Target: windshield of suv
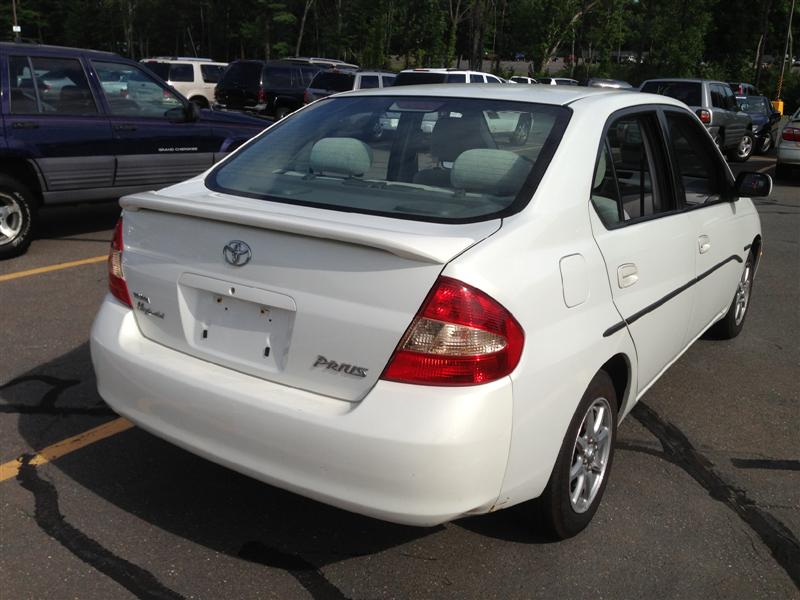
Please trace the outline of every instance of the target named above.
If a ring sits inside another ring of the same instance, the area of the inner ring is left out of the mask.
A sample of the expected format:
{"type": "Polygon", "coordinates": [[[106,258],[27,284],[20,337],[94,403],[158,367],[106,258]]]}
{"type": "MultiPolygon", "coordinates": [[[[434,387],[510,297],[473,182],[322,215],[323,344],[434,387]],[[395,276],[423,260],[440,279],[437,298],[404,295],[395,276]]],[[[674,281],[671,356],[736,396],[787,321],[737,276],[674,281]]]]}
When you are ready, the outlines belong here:
{"type": "Polygon", "coordinates": [[[364,96],[333,98],[315,103],[275,126],[211,172],[205,182],[210,189],[265,200],[401,218],[445,222],[467,222],[487,219],[517,211],[529,201],[564,131],[571,111],[566,107],[471,98],[364,96]]]}
{"type": "Polygon", "coordinates": [[[668,96],[683,102],[689,106],[702,106],[702,91],[700,82],[672,81],[651,81],[645,83],[641,89],[642,92],[658,94],[668,96]]]}

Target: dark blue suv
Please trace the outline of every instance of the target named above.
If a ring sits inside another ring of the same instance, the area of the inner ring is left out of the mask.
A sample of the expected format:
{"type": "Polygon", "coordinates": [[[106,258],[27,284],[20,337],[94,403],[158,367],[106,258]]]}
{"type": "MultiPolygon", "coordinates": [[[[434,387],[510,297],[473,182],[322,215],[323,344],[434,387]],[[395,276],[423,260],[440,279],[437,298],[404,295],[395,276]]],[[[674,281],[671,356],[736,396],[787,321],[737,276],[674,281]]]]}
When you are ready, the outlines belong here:
{"type": "Polygon", "coordinates": [[[111,53],[40,45],[0,43],[0,171],[0,259],[23,253],[31,242],[39,206],[117,199],[125,194],[162,187],[197,175],[269,125],[270,121],[241,114],[200,110],[142,65],[111,53]]]}

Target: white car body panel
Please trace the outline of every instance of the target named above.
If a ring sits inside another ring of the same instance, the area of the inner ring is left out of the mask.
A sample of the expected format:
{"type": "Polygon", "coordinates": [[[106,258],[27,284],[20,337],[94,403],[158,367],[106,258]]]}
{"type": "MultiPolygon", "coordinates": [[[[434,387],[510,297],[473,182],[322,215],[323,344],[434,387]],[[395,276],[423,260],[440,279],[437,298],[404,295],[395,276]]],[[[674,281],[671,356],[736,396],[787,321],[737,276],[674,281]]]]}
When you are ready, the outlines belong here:
{"type": "MultiPolygon", "coordinates": [[[[750,199],[700,208],[614,230],[606,230],[590,202],[598,145],[607,118],[616,111],[638,104],[684,106],[668,98],[637,93],[550,86],[445,85],[391,88],[391,95],[474,96],[569,105],[574,112],[562,140],[529,205],[505,219],[462,225],[426,223],[253,200],[208,191],[199,178],[161,192],[124,198],[124,267],[130,289],[177,307],[177,284],[186,273],[286,295],[298,311],[314,315],[315,325],[292,331],[292,353],[304,344],[303,365],[317,347],[344,347],[355,362],[368,359],[376,377],[355,385],[345,380],[324,384],[298,369],[282,379],[273,373],[247,374],[240,363],[227,369],[218,358],[191,356],[181,320],[171,322],[168,340],[158,320],[107,297],[95,323],[90,341],[100,393],[114,409],[152,432],[205,457],[272,484],[350,510],[403,524],[430,525],[456,517],[509,506],[538,496],[546,486],[569,423],[590,380],[611,357],[623,359],[629,373],[619,412],[621,419],[641,395],[708,326],[723,315],[743,266],[735,260],[629,327],[623,319],[692,280],[711,263],[736,254],[742,260],[761,230],[750,199]],[[486,385],[455,387],[407,385],[376,378],[440,271],[488,294],[513,314],[526,332],[520,365],[508,376],[486,385]],[[253,239],[253,270],[226,274],[219,255],[229,239],[253,239]],[[615,286],[617,265],[636,261],[642,279],[626,291],[615,286]],[[710,236],[714,252],[699,258],[698,236],[710,236]],[[341,256],[356,259],[352,270],[334,267],[341,256]],[[259,266],[262,239],[265,254],[276,253],[259,266]]],[[[341,95],[386,95],[383,89],[341,95]]]]}

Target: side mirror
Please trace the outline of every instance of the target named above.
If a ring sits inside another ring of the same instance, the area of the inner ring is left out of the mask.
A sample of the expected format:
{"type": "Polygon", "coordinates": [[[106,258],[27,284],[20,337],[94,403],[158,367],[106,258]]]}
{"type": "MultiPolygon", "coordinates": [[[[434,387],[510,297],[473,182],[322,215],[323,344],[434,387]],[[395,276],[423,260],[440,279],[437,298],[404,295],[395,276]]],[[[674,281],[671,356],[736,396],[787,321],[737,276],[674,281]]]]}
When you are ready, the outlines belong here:
{"type": "Polygon", "coordinates": [[[736,197],[766,197],[771,194],[773,185],[772,178],[767,174],[756,172],[742,172],[736,177],[735,184],[736,197]]]}
{"type": "Polygon", "coordinates": [[[168,120],[174,123],[188,123],[195,122],[199,119],[200,113],[199,109],[195,103],[191,102],[187,102],[186,104],[172,108],[166,111],[165,115],[168,120]]]}
{"type": "Polygon", "coordinates": [[[195,122],[199,120],[200,116],[200,109],[198,105],[191,101],[189,101],[185,107],[186,122],[195,122]]]}

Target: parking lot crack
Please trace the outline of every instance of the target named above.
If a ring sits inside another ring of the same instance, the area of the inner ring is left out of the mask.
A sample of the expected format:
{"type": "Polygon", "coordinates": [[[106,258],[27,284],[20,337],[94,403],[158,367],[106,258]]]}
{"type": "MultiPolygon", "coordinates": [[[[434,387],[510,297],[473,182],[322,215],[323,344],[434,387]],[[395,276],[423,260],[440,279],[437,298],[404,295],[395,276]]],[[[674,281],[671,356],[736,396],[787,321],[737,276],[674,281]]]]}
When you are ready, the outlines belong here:
{"type": "MultiPolygon", "coordinates": [[[[687,436],[676,426],[663,418],[643,402],[639,402],[633,410],[631,415],[661,442],[663,449],[661,457],[681,468],[706,490],[712,498],[720,502],[736,513],[739,517],[761,540],[769,549],[774,560],[784,569],[796,586],[800,589],[800,542],[782,522],[749,498],[744,490],[735,487],[726,481],[715,469],[712,463],[692,445],[687,436]]],[[[661,454],[644,448],[635,449],[658,456],[661,454]]]]}
{"type": "Polygon", "coordinates": [[[40,477],[35,466],[29,463],[34,455],[28,453],[22,457],[17,479],[22,486],[33,494],[35,503],[34,519],[38,526],[47,534],[78,558],[117,582],[139,598],[158,600],[178,600],[184,598],[180,594],[166,587],[150,572],[118,556],[67,522],[59,507],[58,493],[54,485],[40,477]]]}

